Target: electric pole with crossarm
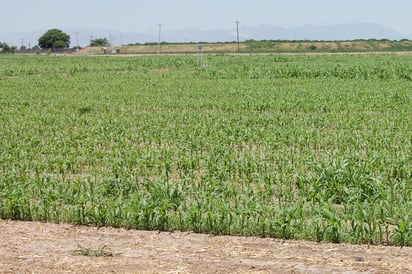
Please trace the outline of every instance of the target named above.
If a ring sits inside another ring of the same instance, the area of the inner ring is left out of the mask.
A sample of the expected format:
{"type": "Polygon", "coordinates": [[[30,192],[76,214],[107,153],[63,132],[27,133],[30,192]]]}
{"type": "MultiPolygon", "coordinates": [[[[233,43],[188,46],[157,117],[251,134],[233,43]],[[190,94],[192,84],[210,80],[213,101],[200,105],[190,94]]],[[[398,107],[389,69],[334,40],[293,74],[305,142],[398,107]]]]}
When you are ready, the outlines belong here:
{"type": "Polygon", "coordinates": [[[239,55],[240,52],[240,48],[239,33],[239,23],[240,23],[239,21],[235,21],[236,25],[237,37],[237,49],[239,55]]]}
{"type": "Polygon", "coordinates": [[[161,28],[163,24],[158,24],[158,54],[160,54],[161,36],[161,28]]]}

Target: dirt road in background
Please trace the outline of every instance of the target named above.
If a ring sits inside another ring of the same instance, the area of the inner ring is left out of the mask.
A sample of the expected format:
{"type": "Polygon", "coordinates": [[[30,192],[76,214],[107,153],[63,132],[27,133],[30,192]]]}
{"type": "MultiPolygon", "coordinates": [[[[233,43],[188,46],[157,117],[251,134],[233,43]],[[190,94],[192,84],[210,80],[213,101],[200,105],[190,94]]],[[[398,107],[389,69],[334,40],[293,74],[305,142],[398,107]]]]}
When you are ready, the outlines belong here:
{"type": "Polygon", "coordinates": [[[0,273],[7,273],[334,273],[363,273],[412,273],[412,248],[323,244],[299,241],[286,241],[271,239],[201,235],[189,233],[164,233],[106,228],[101,228],[32,222],[21,222],[0,220],[0,273]],[[97,257],[92,255],[102,255],[97,257]]]}

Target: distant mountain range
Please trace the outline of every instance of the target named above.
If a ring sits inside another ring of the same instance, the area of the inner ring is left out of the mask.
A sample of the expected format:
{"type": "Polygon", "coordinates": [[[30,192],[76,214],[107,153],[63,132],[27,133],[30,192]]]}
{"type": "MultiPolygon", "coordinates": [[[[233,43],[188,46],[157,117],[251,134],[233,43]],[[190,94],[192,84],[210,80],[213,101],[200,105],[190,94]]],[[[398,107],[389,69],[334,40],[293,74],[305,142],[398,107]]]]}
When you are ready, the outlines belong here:
{"type": "MultiPolygon", "coordinates": [[[[252,27],[244,26],[240,25],[239,31],[241,41],[252,39],[255,40],[344,40],[367,39],[383,39],[398,40],[406,38],[412,38],[412,34],[406,35],[400,33],[393,29],[378,24],[364,23],[358,24],[346,24],[322,26],[308,25],[298,27],[288,28],[279,26],[263,25],[252,27]]],[[[116,30],[104,29],[71,28],[62,30],[71,36],[71,46],[85,46],[89,44],[91,38],[111,38],[114,45],[153,42],[158,41],[158,32],[151,33],[123,32],[116,30]]],[[[236,34],[234,29],[226,29],[202,30],[193,28],[176,30],[167,30],[167,26],[164,26],[161,35],[161,41],[168,42],[226,42],[236,40],[236,34]]],[[[0,33],[0,40],[12,45],[21,46],[36,46],[38,38],[47,30],[36,30],[38,31],[13,33],[0,33]]]]}

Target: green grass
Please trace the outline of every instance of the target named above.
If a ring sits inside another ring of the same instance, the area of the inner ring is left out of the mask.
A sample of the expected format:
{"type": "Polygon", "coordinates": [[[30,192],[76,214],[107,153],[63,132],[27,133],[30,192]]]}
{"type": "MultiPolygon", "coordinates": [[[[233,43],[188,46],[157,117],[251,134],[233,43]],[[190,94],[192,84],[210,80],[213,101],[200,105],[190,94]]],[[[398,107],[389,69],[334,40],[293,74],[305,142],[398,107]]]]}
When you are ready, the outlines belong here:
{"type": "Polygon", "coordinates": [[[111,249],[107,245],[103,245],[99,247],[87,247],[83,246],[77,242],[78,248],[79,249],[75,250],[74,255],[78,255],[90,257],[112,257],[115,255],[111,249]]]}
{"type": "Polygon", "coordinates": [[[178,230],[217,234],[247,235],[319,241],[399,245],[412,245],[412,90],[412,56],[304,56],[206,57],[208,68],[197,68],[195,57],[154,57],[124,58],[102,57],[0,56],[0,218],[47,221],[156,230],[178,230]]]}

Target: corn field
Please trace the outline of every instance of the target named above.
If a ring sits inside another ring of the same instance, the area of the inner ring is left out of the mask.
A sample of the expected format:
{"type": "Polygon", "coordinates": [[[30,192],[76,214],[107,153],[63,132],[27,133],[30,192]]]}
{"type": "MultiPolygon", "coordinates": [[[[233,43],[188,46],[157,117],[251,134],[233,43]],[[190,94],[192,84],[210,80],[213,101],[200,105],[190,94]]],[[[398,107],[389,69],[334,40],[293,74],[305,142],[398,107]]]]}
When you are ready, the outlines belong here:
{"type": "Polygon", "coordinates": [[[391,55],[343,56],[205,56],[208,67],[198,67],[196,57],[94,57],[0,56],[0,219],[32,220],[165,231],[192,231],[201,233],[254,236],[317,241],[398,245],[412,245],[412,57],[391,55]]]}

